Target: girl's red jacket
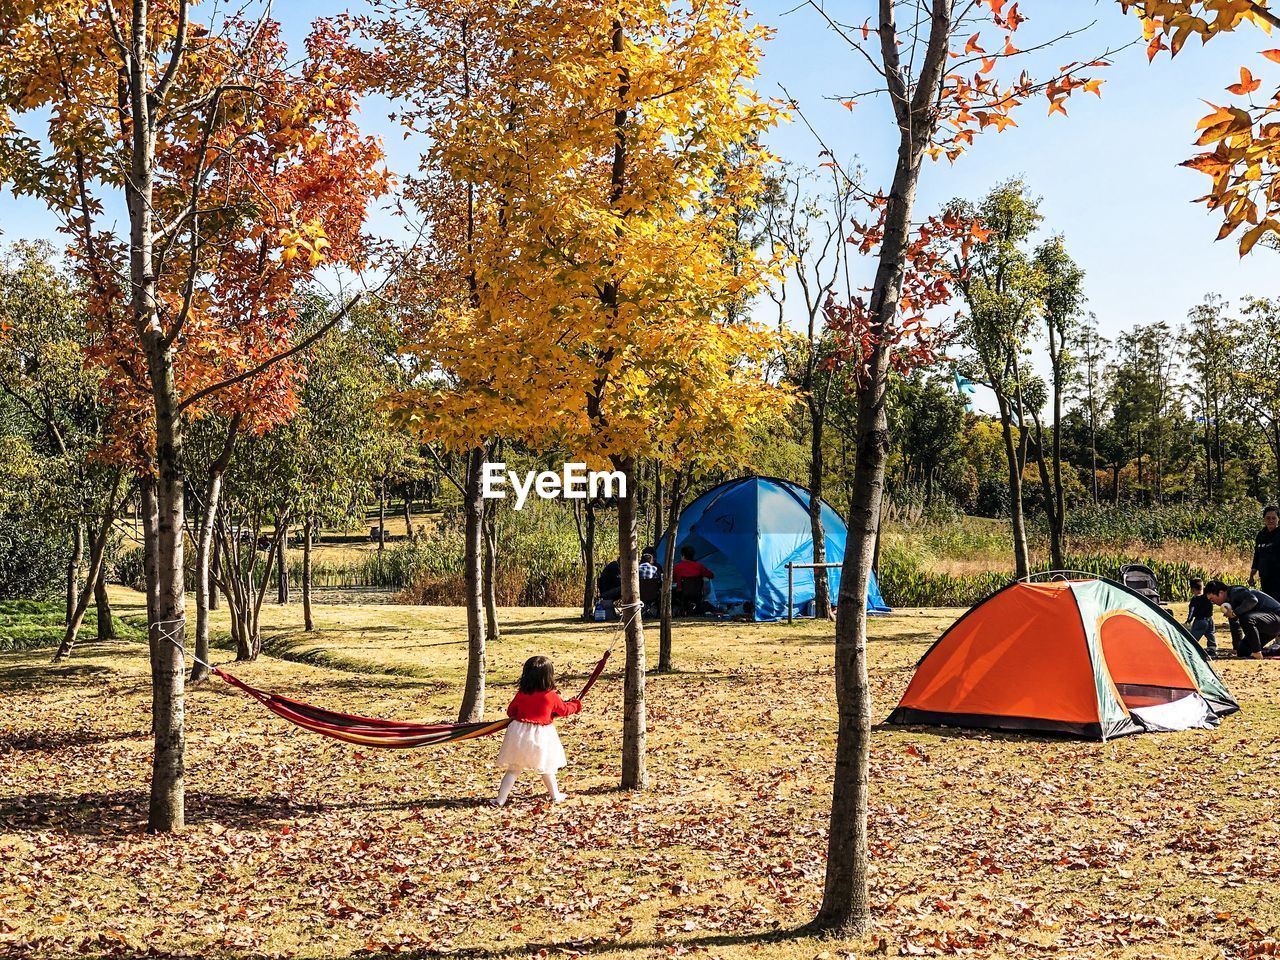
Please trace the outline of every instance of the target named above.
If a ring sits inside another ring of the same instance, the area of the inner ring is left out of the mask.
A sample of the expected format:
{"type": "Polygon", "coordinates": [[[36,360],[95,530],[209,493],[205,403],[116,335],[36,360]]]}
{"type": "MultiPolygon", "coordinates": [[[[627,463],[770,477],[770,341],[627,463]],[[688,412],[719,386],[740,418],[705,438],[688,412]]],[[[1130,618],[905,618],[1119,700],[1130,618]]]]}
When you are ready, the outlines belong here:
{"type": "Polygon", "coordinates": [[[539,725],[551,724],[556,717],[570,716],[581,711],[582,707],[581,701],[574,699],[567,701],[563,700],[558,692],[553,690],[533,693],[517,692],[506,713],[512,719],[539,725]]]}

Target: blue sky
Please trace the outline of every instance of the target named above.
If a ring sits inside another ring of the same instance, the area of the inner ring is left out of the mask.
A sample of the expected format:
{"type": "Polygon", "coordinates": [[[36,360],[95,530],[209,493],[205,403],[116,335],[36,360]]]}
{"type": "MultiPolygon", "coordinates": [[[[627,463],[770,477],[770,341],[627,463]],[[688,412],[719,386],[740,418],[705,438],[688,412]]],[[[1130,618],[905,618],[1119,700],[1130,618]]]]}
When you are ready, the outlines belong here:
{"type": "MultiPolygon", "coordinates": [[[[1280,67],[1259,59],[1256,51],[1275,43],[1253,29],[1219,39],[1204,48],[1190,43],[1172,64],[1165,57],[1150,66],[1141,48],[1130,48],[1105,72],[1104,98],[1077,94],[1068,104],[1069,117],[1048,118],[1042,100],[1027,104],[1016,116],[1020,126],[1002,134],[985,133],[956,164],[930,163],[925,168],[917,210],[922,217],[955,196],[977,198],[999,181],[1019,175],[1042,197],[1047,230],[1064,235],[1070,251],[1085,269],[1090,306],[1109,336],[1136,324],[1165,320],[1177,325],[1206,293],[1277,295],[1275,252],[1260,248],[1241,261],[1232,242],[1214,243],[1220,221],[1192,201],[1204,192],[1208,178],[1177,166],[1191,154],[1195,122],[1208,110],[1200,98],[1221,100],[1244,62],[1269,85],[1280,79],[1280,67]]],[[[865,64],[828,30],[812,8],[793,9],[797,0],[762,0],[751,7],[758,19],[776,28],[776,37],[769,43],[758,88],[779,97],[784,85],[837,155],[865,167],[869,186],[884,184],[897,144],[884,102],[864,100],[851,112],[830,99],[872,86],[865,64]]],[[[1017,35],[1021,47],[1097,20],[1096,27],[1052,50],[1041,63],[1049,66],[1086,58],[1135,38],[1138,24],[1120,14],[1114,0],[1023,0],[1020,10],[1031,17],[1017,35]]],[[[6,240],[36,236],[54,237],[54,222],[37,204],[0,195],[0,226],[6,240]]],[[[291,40],[299,40],[313,17],[361,7],[358,0],[278,0],[275,9],[291,40]]],[[[818,145],[802,123],[793,122],[774,131],[770,146],[785,159],[811,165],[820,162],[818,145]]],[[[416,155],[387,120],[385,103],[366,104],[366,128],[384,135],[393,170],[417,165],[416,155]]],[[[874,12],[874,0],[841,3],[843,19],[859,23],[874,12]]],[[[394,230],[391,219],[379,216],[376,228],[394,230]]]]}

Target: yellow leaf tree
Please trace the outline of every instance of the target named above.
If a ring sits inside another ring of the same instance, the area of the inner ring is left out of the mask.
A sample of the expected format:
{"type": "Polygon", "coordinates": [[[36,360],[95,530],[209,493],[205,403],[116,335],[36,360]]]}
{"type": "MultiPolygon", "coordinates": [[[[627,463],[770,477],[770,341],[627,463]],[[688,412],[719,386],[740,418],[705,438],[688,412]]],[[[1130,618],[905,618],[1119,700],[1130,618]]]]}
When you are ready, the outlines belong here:
{"type": "Polygon", "coordinates": [[[393,89],[414,91],[414,120],[431,136],[432,229],[443,241],[438,257],[452,278],[419,322],[423,369],[440,371],[439,386],[411,397],[407,414],[461,445],[500,433],[542,450],[562,449],[596,467],[609,466],[626,477],[626,495],[619,498],[619,529],[627,651],[622,785],[644,788],[644,647],[639,602],[634,464],[693,422],[726,430],[767,403],[761,360],[768,334],[737,319],[737,308],[763,283],[767,272],[733,227],[761,190],[768,155],[758,143],[777,111],[750,89],[765,34],[730,0],[677,4],[655,0],[626,4],[573,0],[519,5],[411,4],[377,27],[386,61],[376,65],[393,89]],[[428,67],[443,55],[453,60],[448,77],[428,67]]]}

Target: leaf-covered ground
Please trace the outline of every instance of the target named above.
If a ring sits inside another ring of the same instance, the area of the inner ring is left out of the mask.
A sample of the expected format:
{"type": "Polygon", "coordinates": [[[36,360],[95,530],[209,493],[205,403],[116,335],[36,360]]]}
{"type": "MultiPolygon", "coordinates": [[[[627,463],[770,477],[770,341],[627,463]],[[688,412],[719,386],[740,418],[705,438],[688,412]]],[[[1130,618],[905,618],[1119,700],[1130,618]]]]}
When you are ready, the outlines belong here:
{"type": "MultiPolygon", "coordinates": [[[[387,954],[513,956],[838,958],[846,954],[1101,957],[1269,956],[1280,920],[1278,663],[1226,662],[1221,671],[1245,708],[1216,731],[1127,738],[1108,744],[878,728],[872,750],[873,934],[858,943],[796,937],[820,898],[834,736],[830,626],[808,625],[685,625],[676,632],[678,673],[649,681],[650,792],[618,793],[621,678],[612,669],[593,693],[586,713],[560,725],[571,763],[561,779],[572,799],[549,807],[536,780],[522,780],[508,809],[483,806],[495,787],[496,738],[413,752],[363,751],[297,731],[217,681],[189,693],[188,830],[178,837],[145,835],[149,695],[145,648],[134,642],[85,645],[67,666],[48,667],[46,651],[0,653],[0,956],[368,957],[387,954]]],[[[352,712],[408,718],[451,718],[465,664],[460,610],[344,606],[319,608],[320,634],[301,643],[281,636],[272,647],[292,660],[267,657],[234,671],[252,683],[352,712]]],[[[494,649],[488,713],[500,714],[519,663],[535,651],[556,658],[570,690],[613,635],[609,625],[580,624],[566,611],[512,610],[494,649]]],[[[887,713],[906,684],[912,664],[956,612],[907,610],[876,622],[871,653],[877,716],[887,713]]],[[[270,607],[266,613],[273,635],[296,621],[298,609],[270,607]]],[[[117,609],[127,616],[139,598],[117,593],[117,609]]]]}

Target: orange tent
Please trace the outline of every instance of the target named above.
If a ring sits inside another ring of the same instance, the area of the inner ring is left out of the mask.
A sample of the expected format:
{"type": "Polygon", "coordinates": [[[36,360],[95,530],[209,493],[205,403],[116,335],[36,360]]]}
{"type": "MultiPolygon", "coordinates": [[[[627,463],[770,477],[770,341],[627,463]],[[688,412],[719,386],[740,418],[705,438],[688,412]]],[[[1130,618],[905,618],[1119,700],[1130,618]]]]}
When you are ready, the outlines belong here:
{"type": "Polygon", "coordinates": [[[1020,581],[1005,587],[966,613],[924,655],[904,696],[887,722],[1066,733],[1102,740],[1129,733],[1211,727],[1238,707],[1191,636],[1152,602],[1114,582],[1097,579],[1033,583],[1020,581]]]}

